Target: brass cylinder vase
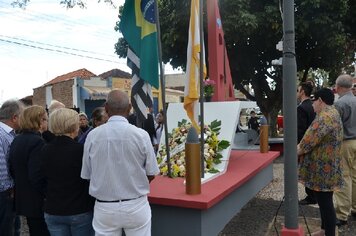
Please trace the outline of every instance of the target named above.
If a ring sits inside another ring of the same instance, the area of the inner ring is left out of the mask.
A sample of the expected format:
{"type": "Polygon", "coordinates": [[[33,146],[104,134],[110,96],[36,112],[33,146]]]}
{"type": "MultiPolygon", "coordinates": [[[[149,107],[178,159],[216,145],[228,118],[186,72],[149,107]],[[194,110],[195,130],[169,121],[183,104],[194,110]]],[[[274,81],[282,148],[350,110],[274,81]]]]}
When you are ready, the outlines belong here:
{"type": "Polygon", "coordinates": [[[260,152],[263,153],[267,153],[269,148],[268,143],[268,125],[261,125],[260,128],[260,152]]]}
{"type": "Polygon", "coordinates": [[[200,194],[201,192],[201,172],[200,149],[200,145],[198,137],[195,128],[191,128],[188,133],[187,141],[185,145],[185,154],[186,172],[185,176],[186,180],[185,182],[186,190],[186,194],[194,195],[196,194],[200,194]]]}

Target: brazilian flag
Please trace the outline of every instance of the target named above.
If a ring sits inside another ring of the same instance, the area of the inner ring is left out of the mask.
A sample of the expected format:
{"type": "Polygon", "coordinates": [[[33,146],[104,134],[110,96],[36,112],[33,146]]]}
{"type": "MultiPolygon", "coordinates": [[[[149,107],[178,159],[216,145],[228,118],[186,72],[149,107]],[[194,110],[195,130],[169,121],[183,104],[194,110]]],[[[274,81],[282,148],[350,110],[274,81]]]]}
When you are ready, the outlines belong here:
{"type": "Polygon", "coordinates": [[[121,20],[119,24],[119,28],[132,51],[133,51],[140,60],[139,77],[156,88],[159,88],[158,65],[158,58],[157,35],[155,13],[155,0],[126,0],[125,2],[121,20]]]}

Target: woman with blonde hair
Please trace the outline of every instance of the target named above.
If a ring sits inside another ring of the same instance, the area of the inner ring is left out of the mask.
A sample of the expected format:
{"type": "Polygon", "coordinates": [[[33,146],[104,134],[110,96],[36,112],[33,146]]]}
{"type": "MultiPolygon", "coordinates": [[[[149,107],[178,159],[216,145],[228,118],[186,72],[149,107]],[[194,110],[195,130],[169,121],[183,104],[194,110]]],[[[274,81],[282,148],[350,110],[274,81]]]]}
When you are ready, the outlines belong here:
{"type": "Polygon", "coordinates": [[[43,206],[44,196],[42,192],[44,184],[43,176],[40,170],[40,164],[39,153],[45,143],[40,134],[46,130],[47,130],[47,123],[48,119],[46,110],[42,106],[32,105],[34,106],[27,107],[20,116],[19,123],[21,133],[15,138],[10,147],[9,159],[10,165],[10,170],[15,183],[15,197],[14,195],[16,215],[21,215],[26,217],[30,235],[39,235],[44,236],[49,235],[43,214],[43,206]]]}
{"type": "Polygon", "coordinates": [[[83,145],[73,139],[77,137],[79,129],[79,117],[77,112],[71,109],[65,108],[61,108],[50,114],[50,130],[56,137],[51,142],[46,144],[42,150],[41,155],[41,168],[44,174],[47,185],[45,193],[46,199],[44,206],[45,218],[49,230],[52,236],[90,236],[95,234],[92,225],[94,199],[89,194],[89,182],[80,177],[82,163],[83,149],[83,145]]]}

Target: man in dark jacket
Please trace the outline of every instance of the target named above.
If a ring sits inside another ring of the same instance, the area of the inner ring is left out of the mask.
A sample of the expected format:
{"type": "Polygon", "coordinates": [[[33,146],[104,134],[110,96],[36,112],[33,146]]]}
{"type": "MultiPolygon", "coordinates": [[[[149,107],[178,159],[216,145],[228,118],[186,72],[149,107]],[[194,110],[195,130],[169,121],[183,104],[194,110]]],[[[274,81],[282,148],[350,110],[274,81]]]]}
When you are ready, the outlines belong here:
{"type": "Polygon", "coordinates": [[[143,125],[143,129],[146,130],[150,137],[152,145],[154,145],[154,138],[156,138],[155,122],[154,120],[153,107],[150,107],[147,115],[147,119],[144,121],[143,125]]]}
{"type": "Polygon", "coordinates": [[[259,132],[259,127],[260,125],[258,121],[259,119],[260,118],[256,117],[256,115],[255,111],[251,111],[250,114],[251,116],[248,122],[248,128],[251,129],[256,130],[254,131],[259,132]]]}
{"type": "Polygon", "coordinates": [[[153,107],[151,107],[150,106],[149,111],[147,114],[147,119],[143,121],[143,123],[139,124],[141,123],[137,121],[137,117],[136,113],[131,113],[127,118],[129,123],[134,125],[145,130],[149,135],[151,140],[152,145],[154,145],[154,140],[156,137],[155,121],[154,120],[153,107]]]}
{"type": "MultiPolygon", "coordinates": [[[[300,102],[297,108],[297,137],[298,143],[300,142],[304,135],[304,134],[314,119],[315,118],[315,114],[314,110],[312,106],[312,102],[310,99],[311,94],[313,90],[313,87],[311,83],[307,82],[303,82],[298,86],[297,97],[297,98],[300,102]]],[[[307,195],[305,199],[301,200],[299,203],[302,205],[315,204],[317,203],[315,198],[313,195],[312,191],[306,187],[305,186],[305,191],[307,195]]]]}

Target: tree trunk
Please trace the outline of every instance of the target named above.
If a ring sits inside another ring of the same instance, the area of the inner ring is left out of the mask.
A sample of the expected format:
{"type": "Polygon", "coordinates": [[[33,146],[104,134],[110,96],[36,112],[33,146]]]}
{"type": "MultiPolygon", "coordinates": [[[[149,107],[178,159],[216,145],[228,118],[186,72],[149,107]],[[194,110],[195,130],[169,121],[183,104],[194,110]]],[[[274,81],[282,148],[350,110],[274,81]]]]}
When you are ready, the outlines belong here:
{"type": "Polygon", "coordinates": [[[307,80],[310,67],[308,67],[304,69],[303,76],[301,79],[301,82],[305,82],[307,80]]]}
{"type": "Polygon", "coordinates": [[[268,121],[269,127],[269,136],[272,137],[276,137],[278,136],[277,129],[277,117],[280,109],[278,108],[273,108],[269,110],[266,117],[268,121]]]}

